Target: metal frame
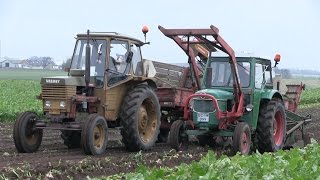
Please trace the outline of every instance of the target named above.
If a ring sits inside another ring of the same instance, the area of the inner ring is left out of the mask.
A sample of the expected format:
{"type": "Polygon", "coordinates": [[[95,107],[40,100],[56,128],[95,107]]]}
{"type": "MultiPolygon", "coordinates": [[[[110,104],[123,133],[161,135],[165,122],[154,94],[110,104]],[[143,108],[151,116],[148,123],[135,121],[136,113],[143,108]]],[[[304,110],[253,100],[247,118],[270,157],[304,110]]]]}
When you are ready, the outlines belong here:
{"type": "MultiPolygon", "coordinates": [[[[230,112],[221,112],[217,107],[217,119],[224,119],[225,123],[219,128],[225,129],[227,127],[226,124],[230,124],[243,115],[243,109],[244,97],[240,83],[238,71],[237,67],[237,63],[234,51],[228,44],[219,34],[219,30],[216,26],[211,25],[209,29],[166,29],[161,26],[158,26],[159,30],[166,36],[174,40],[178,44],[180,48],[184,50],[188,57],[188,62],[192,68],[194,75],[196,83],[198,89],[201,89],[201,82],[199,75],[199,71],[196,64],[196,58],[194,52],[192,48],[190,48],[190,44],[204,44],[212,51],[220,50],[228,55],[230,59],[230,65],[233,73],[234,83],[234,100],[235,102],[230,112]],[[190,42],[190,37],[194,37],[196,39],[190,42]],[[213,37],[214,40],[210,40],[209,37],[213,37]],[[187,40],[183,39],[187,36],[187,40]]],[[[189,102],[192,97],[199,96],[205,96],[203,95],[191,95],[185,103],[184,107],[185,111],[184,114],[184,118],[188,117],[188,110],[189,102]]],[[[217,100],[213,97],[209,97],[214,102],[217,100]]]]}

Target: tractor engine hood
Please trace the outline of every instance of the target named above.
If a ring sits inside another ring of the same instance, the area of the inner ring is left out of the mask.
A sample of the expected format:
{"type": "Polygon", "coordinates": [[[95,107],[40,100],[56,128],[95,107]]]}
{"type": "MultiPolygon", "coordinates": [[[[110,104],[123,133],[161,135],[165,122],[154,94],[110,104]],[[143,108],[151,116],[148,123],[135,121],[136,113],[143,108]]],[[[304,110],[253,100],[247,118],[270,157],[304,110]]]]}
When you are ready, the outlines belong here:
{"type": "Polygon", "coordinates": [[[225,100],[232,99],[234,98],[233,93],[230,92],[225,90],[217,89],[202,89],[204,90],[197,91],[196,94],[200,94],[203,93],[208,94],[213,96],[218,100],[225,100]]]}
{"type": "Polygon", "coordinates": [[[84,77],[80,77],[64,76],[56,76],[54,77],[47,77],[41,78],[41,85],[52,85],[75,86],[86,86],[84,77]]]}

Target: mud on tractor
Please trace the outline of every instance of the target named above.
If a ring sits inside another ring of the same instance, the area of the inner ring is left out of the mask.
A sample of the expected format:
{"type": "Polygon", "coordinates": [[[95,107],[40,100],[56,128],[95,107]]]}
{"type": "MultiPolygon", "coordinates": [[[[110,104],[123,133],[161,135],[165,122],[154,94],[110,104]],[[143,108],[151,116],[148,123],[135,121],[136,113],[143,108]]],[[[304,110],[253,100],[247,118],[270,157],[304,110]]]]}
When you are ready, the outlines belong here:
{"type": "Polygon", "coordinates": [[[283,96],[278,90],[273,88],[272,68],[276,66],[280,60],[280,56],[278,53],[275,58],[275,65],[272,66],[271,61],[267,59],[255,57],[235,57],[234,51],[220,35],[218,28],[212,26],[208,29],[166,29],[160,26],[159,28],[163,34],[172,39],[182,48],[189,58],[190,69],[194,70],[193,71],[194,88],[199,90],[187,98],[182,106],[183,110],[183,117],[178,118],[170,122],[171,124],[168,140],[172,148],[179,150],[183,149],[191,136],[197,137],[200,145],[205,145],[214,146],[216,137],[224,137],[221,139],[232,139],[232,146],[234,151],[238,151],[243,154],[248,154],[251,149],[257,149],[261,152],[273,152],[293,143],[294,135],[295,130],[300,129],[304,140],[308,144],[308,139],[304,129],[304,125],[311,120],[311,116],[303,117],[295,114],[300,98],[301,93],[304,87],[302,84],[288,86],[288,92],[283,96]],[[199,71],[196,64],[197,54],[200,58],[206,65],[201,79],[199,71]],[[207,52],[207,58],[203,58],[196,49],[194,45],[198,45],[202,51],[207,52]],[[214,57],[213,53],[218,50],[227,54],[227,57],[214,57]]]}
{"type": "MultiPolygon", "coordinates": [[[[25,112],[20,114],[17,118],[14,127],[13,136],[16,148],[20,152],[30,153],[37,151],[41,143],[44,129],[52,129],[61,131],[61,136],[65,144],[70,148],[76,148],[81,146],[85,154],[99,155],[105,152],[108,138],[107,131],[108,128],[121,127],[122,141],[129,151],[147,150],[153,146],[159,133],[160,119],[160,107],[158,99],[154,91],[156,84],[153,78],[148,75],[148,67],[143,61],[140,49],[143,45],[148,44],[137,39],[122,35],[115,32],[88,32],[85,34],[78,34],[76,40],[75,48],[73,54],[70,68],[68,71],[68,76],[46,77],[41,79],[42,90],[39,98],[43,103],[43,118],[39,118],[35,112],[25,112]]],[[[146,34],[148,30],[145,26],[142,31],[146,34]]]]}

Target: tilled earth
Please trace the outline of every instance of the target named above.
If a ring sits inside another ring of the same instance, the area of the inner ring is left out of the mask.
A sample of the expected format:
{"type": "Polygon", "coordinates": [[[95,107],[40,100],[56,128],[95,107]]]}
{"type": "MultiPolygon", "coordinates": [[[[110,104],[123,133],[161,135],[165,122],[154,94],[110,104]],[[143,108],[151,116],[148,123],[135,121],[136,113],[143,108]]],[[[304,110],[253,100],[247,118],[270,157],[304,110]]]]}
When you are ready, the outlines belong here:
{"type": "MultiPolygon", "coordinates": [[[[14,144],[12,136],[12,124],[0,124],[0,179],[7,178],[13,179],[18,178],[51,178],[68,179],[72,177],[78,179],[88,176],[92,177],[112,175],[122,172],[132,172],[141,164],[151,167],[159,167],[164,166],[173,167],[183,163],[188,163],[201,159],[210,148],[208,147],[201,147],[195,144],[190,144],[188,150],[180,152],[176,152],[170,148],[168,144],[164,143],[157,143],[155,147],[150,151],[134,152],[127,152],[121,141],[121,137],[117,129],[109,130],[109,140],[106,153],[102,156],[85,156],[81,149],[68,149],[63,143],[59,131],[45,130],[43,140],[39,150],[35,153],[17,153],[14,144]]],[[[320,138],[320,108],[307,108],[298,112],[304,115],[311,114],[313,120],[306,128],[308,133],[319,142],[320,138]]],[[[224,152],[229,152],[225,148],[214,149],[220,154],[224,152]]]]}

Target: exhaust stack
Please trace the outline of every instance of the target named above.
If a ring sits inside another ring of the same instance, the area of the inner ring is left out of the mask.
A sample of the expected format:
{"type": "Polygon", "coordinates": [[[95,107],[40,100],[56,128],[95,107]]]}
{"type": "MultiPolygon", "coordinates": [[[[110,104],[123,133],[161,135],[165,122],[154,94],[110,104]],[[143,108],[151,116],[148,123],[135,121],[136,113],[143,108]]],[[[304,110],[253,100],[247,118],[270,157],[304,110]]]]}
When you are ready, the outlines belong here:
{"type": "Polygon", "coordinates": [[[90,32],[91,31],[87,30],[87,42],[86,47],[85,62],[85,81],[87,90],[89,88],[90,78],[90,60],[91,52],[91,48],[89,44],[89,36],[90,32]]]}

